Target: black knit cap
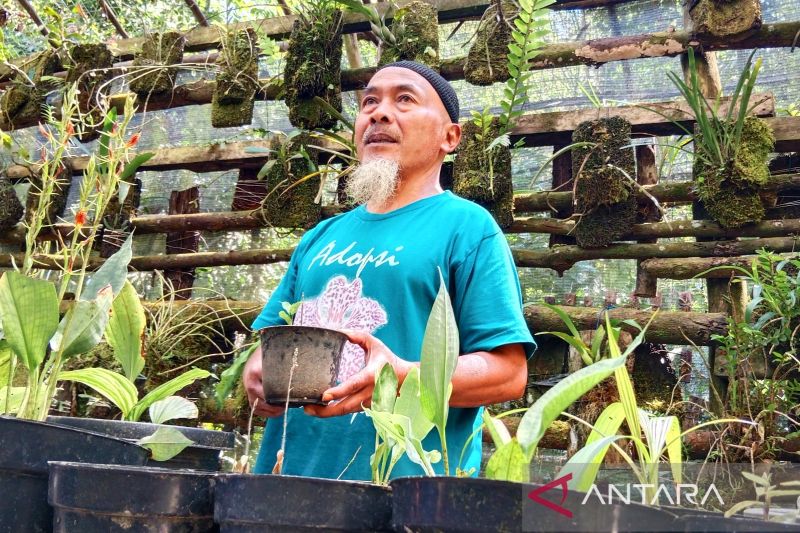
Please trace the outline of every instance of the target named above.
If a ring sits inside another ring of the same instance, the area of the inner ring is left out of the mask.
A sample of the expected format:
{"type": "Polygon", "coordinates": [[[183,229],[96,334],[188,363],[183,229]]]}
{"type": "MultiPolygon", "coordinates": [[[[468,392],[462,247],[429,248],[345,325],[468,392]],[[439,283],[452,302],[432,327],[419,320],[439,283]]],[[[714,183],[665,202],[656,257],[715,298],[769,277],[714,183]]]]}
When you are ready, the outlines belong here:
{"type": "Polygon", "coordinates": [[[439,96],[452,122],[458,123],[459,117],[459,102],[455,91],[449,82],[434,70],[423,64],[411,61],[399,61],[382,66],[378,71],[389,67],[406,68],[418,74],[427,80],[439,96]]]}

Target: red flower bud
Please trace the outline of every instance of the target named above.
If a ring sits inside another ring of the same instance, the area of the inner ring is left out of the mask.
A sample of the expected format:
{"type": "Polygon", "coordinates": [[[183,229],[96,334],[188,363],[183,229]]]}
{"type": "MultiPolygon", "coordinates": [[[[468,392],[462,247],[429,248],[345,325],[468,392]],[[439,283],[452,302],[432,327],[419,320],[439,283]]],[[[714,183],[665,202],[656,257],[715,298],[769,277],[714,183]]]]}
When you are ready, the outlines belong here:
{"type": "Polygon", "coordinates": [[[135,146],[138,142],[140,137],[140,133],[134,133],[127,142],[125,146],[127,147],[125,148],[131,148],[135,146]]]}
{"type": "Polygon", "coordinates": [[[76,213],[75,218],[75,225],[79,227],[85,224],[87,220],[87,216],[85,211],[81,210],[80,210],[76,213]]]}

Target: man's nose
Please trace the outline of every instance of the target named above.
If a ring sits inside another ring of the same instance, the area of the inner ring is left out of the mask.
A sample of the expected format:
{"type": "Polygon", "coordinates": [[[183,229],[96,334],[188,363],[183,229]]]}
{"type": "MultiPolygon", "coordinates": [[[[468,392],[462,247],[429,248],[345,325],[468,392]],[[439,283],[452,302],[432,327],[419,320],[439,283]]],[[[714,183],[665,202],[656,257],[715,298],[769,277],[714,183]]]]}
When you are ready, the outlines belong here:
{"type": "Polygon", "coordinates": [[[379,122],[384,123],[388,123],[392,121],[393,114],[393,110],[391,108],[391,104],[384,99],[374,108],[370,114],[370,123],[374,124],[379,122]]]}

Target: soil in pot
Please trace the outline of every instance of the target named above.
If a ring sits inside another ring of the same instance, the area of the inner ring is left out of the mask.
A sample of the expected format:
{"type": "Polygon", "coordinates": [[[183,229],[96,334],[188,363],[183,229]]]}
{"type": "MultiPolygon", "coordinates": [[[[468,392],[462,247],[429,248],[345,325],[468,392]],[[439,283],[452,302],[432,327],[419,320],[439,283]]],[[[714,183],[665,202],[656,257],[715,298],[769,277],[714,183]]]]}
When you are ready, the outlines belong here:
{"type": "Polygon", "coordinates": [[[310,404],[322,404],[322,393],[337,383],[341,356],[347,338],[343,333],[329,329],[307,326],[272,326],[259,330],[263,356],[263,382],[265,399],[269,404],[284,405],[288,400],[290,408],[310,404]]]}
{"type": "Polygon", "coordinates": [[[123,532],[198,533],[216,531],[213,516],[213,474],[186,470],[180,471],[159,468],[61,462],[50,462],[50,471],[48,500],[54,511],[53,528],[54,532],[73,532],[90,533],[123,532]]]}
{"type": "Polygon", "coordinates": [[[48,461],[99,462],[111,464],[145,465],[150,453],[145,449],[132,443],[91,432],[45,423],[0,416],[0,474],[0,532],[47,532],[52,530],[52,510],[47,502],[48,480],[48,461]]]}
{"type": "MultiPolygon", "coordinates": [[[[186,448],[178,455],[167,461],[150,461],[150,465],[157,467],[173,469],[190,469],[208,471],[217,471],[220,467],[220,452],[234,449],[235,437],[232,432],[227,432],[180,426],[169,426],[179,431],[194,443],[186,448]]],[[[49,423],[86,430],[131,442],[151,435],[162,425],[142,422],[132,422],[86,418],[52,416],[47,419],[49,423]]]]}
{"type": "Polygon", "coordinates": [[[333,532],[365,532],[390,531],[392,504],[391,492],[388,488],[367,483],[291,476],[230,474],[218,476],[215,487],[215,519],[223,533],[320,531],[333,532]]]}
{"type": "Polygon", "coordinates": [[[672,531],[675,516],[658,508],[632,504],[583,504],[585,493],[569,491],[563,501],[560,487],[541,492],[538,496],[565,510],[564,514],[531,499],[528,495],[542,485],[524,484],[473,478],[433,477],[398,478],[391,482],[393,509],[392,522],[397,531],[414,532],[470,532],[501,531],[505,532],[532,531],[552,532],[557,531],[616,531],[621,532],[644,531],[672,531]]]}

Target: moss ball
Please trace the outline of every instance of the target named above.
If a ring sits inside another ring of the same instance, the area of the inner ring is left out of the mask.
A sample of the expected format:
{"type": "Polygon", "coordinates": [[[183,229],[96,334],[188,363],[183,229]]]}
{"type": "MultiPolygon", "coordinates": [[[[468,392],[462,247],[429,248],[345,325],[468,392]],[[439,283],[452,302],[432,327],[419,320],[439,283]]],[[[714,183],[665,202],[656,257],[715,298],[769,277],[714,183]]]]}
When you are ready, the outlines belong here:
{"type": "Polygon", "coordinates": [[[475,36],[475,41],[469,51],[465,62],[464,71],[465,80],[469,83],[480,86],[488,86],[495,82],[506,81],[509,77],[507,56],[508,52],[508,46],[512,41],[511,21],[515,18],[519,8],[513,0],[492,0],[481,20],[475,36]],[[498,5],[505,20],[498,20],[498,5]]]}
{"type": "Polygon", "coordinates": [[[329,129],[336,125],[337,119],[313,99],[318,96],[337,111],[342,111],[341,94],[341,68],[343,41],[341,33],[342,25],[342,13],[338,10],[331,10],[323,20],[315,20],[308,25],[299,19],[294,23],[288,45],[284,73],[285,101],[289,109],[289,119],[292,125],[309,130],[318,128],[329,129]]]}
{"type": "Polygon", "coordinates": [[[508,146],[496,146],[489,154],[485,149],[499,133],[499,122],[496,116],[485,134],[481,133],[481,128],[472,121],[465,123],[462,128],[462,142],[456,154],[453,170],[453,192],[486,208],[492,213],[501,228],[508,228],[513,222],[513,209],[514,205],[511,166],[511,152],[508,146]],[[489,159],[491,155],[493,178],[489,172],[489,159]]]}
{"type": "Polygon", "coordinates": [[[632,226],[636,222],[637,204],[635,197],[631,196],[627,200],[608,206],[599,206],[581,216],[573,232],[578,245],[585,248],[597,248],[607,246],[629,232],[632,226]]]}
{"type": "Polygon", "coordinates": [[[396,39],[396,43],[383,42],[381,46],[381,54],[378,65],[383,65],[397,61],[406,60],[418,62],[438,70],[440,63],[439,50],[438,17],[436,8],[430,4],[419,0],[415,0],[397,11],[392,22],[390,30],[396,39]]]}
{"type": "Polygon", "coordinates": [[[258,55],[257,36],[252,27],[228,33],[223,43],[222,50],[217,61],[218,73],[216,77],[216,84],[212,99],[212,127],[230,127],[246,125],[251,123],[253,114],[255,94],[258,88],[258,55]]]}
{"type": "Polygon", "coordinates": [[[24,209],[15,191],[13,186],[8,179],[4,177],[0,177],[0,230],[4,231],[12,228],[21,220],[24,213],[24,209]]]}
{"type": "Polygon", "coordinates": [[[306,133],[288,140],[283,136],[275,136],[271,142],[271,148],[275,151],[274,162],[264,178],[268,194],[263,203],[262,217],[272,226],[290,228],[312,228],[321,218],[321,205],[315,201],[319,188],[319,178],[308,179],[301,182],[300,180],[315,170],[313,161],[317,155],[309,152],[308,157],[289,159],[299,152],[303,146],[311,143],[311,138],[306,133]]]}
{"type": "Polygon", "coordinates": [[[133,62],[133,67],[152,67],[154,70],[143,72],[134,68],[133,78],[130,82],[130,90],[140,95],[145,96],[152,94],[165,94],[171,92],[174,86],[177,72],[175,68],[165,68],[166,66],[181,64],[185,43],[185,39],[180,32],[166,32],[150,34],[143,43],[141,53],[137,55],[133,62]]]}

